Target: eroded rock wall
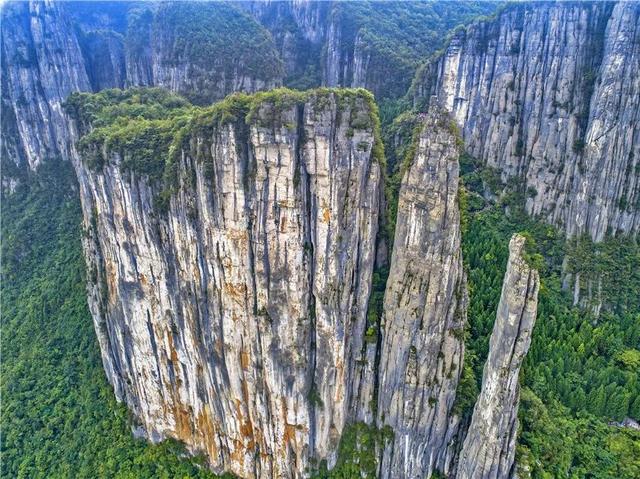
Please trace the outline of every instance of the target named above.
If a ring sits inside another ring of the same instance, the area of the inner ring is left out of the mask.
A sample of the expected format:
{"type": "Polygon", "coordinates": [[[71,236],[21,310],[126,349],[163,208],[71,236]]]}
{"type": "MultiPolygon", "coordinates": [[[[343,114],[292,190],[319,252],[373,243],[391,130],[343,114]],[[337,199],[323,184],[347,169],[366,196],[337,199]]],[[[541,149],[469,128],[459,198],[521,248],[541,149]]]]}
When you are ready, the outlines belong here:
{"type": "Polygon", "coordinates": [[[569,235],[587,234],[599,241],[608,233],[636,233],[640,227],[640,79],[636,73],[640,68],[640,4],[632,2],[559,3],[512,5],[493,20],[478,23],[456,34],[442,55],[429,64],[417,79],[414,92],[417,102],[437,102],[451,112],[459,125],[468,151],[489,166],[499,168],[504,178],[520,178],[527,210],[563,227],[569,235]]]}
{"type": "Polygon", "coordinates": [[[452,456],[452,442],[458,427],[459,419],[452,411],[463,362],[467,297],[466,280],[462,262],[460,222],[458,195],[459,154],[455,136],[450,130],[450,120],[446,115],[433,111],[423,120],[414,158],[404,174],[399,195],[398,211],[391,265],[385,296],[382,332],[378,410],[380,423],[392,427],[395,437],[384,450],[381,465],[381,478],[427,478],[436,470],[448,472],[452,456]]]}
{"type": "Polygon", "coordinates": [[[365,325],[378,226],[381,168],[374,156],[373,114],[369,94],[318,93],[302,103],[281,108],[267,102],[256,109],[251,120],[221,121],[197,130],[186,141],[178,163],[179,188],[171,198],[166,212],[159,213],[153,203],[158,189],[143,176],[122,169],[120,153],[105,151],[106,165],[96,172],[77,160],[88,240],[86,245],[91,281],[90,301],[107,373],[118,398],[125,401],[151,440],[174,437],[185,442],[192,451],[204,451],[215,471],[228,470],[242,477],[301,477],[310,457],[331,459],[346,422],[368,413],[372,393],[365,383],[365,325]]]}
{"type": "Polygon", "coordinates": [[[198,104],[208,104],[236,91],[251,92],[270,89],[281,86],[283,72],[280,58],[267,31],[245,12],[226,3],[212,4],[193,2],[151,4],[148,8],[135,9],[130,13],[127,36],[127,85],[160,86],[182,94],[198,104]]]}
{"type": "Polygon", "coordinates": [[[2,6],[2,146],[3,160],[33,169],[49,158],[69,155],[69,131],[62,107],[63,102],[72,91],[90,90],[90,83],[84,65],[79,44],[70,21],[62,12],[61,4],[51,1],[41,2],[17,2],[2,6]]]}

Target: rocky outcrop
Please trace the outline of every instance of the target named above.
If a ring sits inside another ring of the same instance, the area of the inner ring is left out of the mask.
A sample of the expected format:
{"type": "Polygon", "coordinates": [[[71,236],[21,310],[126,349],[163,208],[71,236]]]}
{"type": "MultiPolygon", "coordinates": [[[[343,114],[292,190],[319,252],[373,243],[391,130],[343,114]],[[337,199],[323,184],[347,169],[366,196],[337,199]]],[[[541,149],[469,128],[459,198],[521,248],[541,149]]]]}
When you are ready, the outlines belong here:
{"type": "Polygon", "coordinates": [[[600,240],[608,233],[636,233],[640,227],[640,84],[637,72],[640,68],[640,5],[633,2],[559,3],[512,5],[493,20],[476,24],[456,34],[443,54],[428,65],[415,82],[416,103],[435,101],[445,106],[459,124],[468,151],[487,165],[501,169],[503,178],[522,178],[527,210],[563,227],[569,235],[589,234],[594,240],[600,240]]]}
{"type": "Polygon", "coordinates": [[[519,403],[519,374],[521,365],[529,348],[537,311],[537,299],[540,282],[538,272],[527,264],[526,239],[520,235],[514,235],[509,244],[509,257],[496,318],[489,345],[489,353],[484,369],[482,387],[460,455],[456,479],[496,479],[512,477],[518,424],[517,416],[519,403]]]}
{"type": "Polygon", "coordinates": [[[367,66],[369,62],[369,56],[363,50],[364,45],[361,36],[346,27],[344,20],[339,12],[333,12],[328,28],[325,55],[325,64],[323,70],[323,83],[330,86],[336,86],[344,84],[361,87],[365,86],[367,66]]]}
{"type": "MultiPolygon", "coordinates": [[[[369,415],[372,391],[367,382],[365,327],[378,227],[381,175],[372,97],[364,91],[332,91],[295,95],[278,91],[265,96],[232,98],[196,116],[180,134],[162,181],[134,169],[137,152],[123,148],[112,150],[100,142],[82,147],[101,154],[101,163],[76,160],[87,232],[86,248],[90,280],[90,302],[107,374],[118,398],[126,402],[148,437],[156,441],[170,436],[185,442],[191,451],[205,452],[214,471],[228,470],[244,478],[301,477],[312,457],[331,461],[346,421],[369,415]],[[162,182],[173,191],[163,209],[157,205],[162,182]],[[175,184],[166,179],[174,171],[175,184]]],[[[86,116],[81,108],[75,112],[79,127],[86,116]]],[[[153,134],[139,139],[156,144],[153,134]]],[[[99,103],[89,96],[86,108],[99,103]]]]}
{"type": "Polygon", "coordinates": [[[243,11],[223,3],[209,3],[185,2],[162,4],[130,11],[127,35],[127,85],[161,86],[184,95],[199,104],[207,104],[236,91],[252,92],[274,88],[282,84],[282,72],[281,61],[268,32],[243,11]]]}
{"type": "Polygon", "coordinates": [[[464,349],[463,329],[466,319],[467,292],[461,252],[460,215],[458,203],[458,150],[455,136],[450,130],[450,120],[440,113],[430,112],[423,121],[414,157],[404,174],[400,191],[394,245],[384,303],[378,408],[380,422],[394,429],[394,438],[385,448],[381,465],[381,478],[428,478],[436,470],[448,473],[452,452],[451,447],[458,425],[458,419],[452,411],[457,386],[462,369],[464,349]]]}
{"type": "Polygon", "coordinates": [[[237,95],[203,111],[189,110],[185,102],[158,89],[74,96],[68,103],[84,135],[76,162],[87,232],[84,244],[89,266],[89,301],[107,373],[119,399],[126,402],[139,424],[139,432],[155,442],[171,436],[185,442],[191,452],[205,452],[214,471],[230,471],[242,477],[303,477],[313,458],[335,464],[337,446],[348,424],[361,421],[386,431],[378,463],[380,478],[421,478],[441,474],[471,477],[499,468],[498,477],[506,477],[513,463],[517,426],[519,369],[531,339],[538,284],[537,273],[526,266],[523,237],[514,237],[482,390],[460,456],[460,443],[465,431],[454,407],[463,364],[467,293],[460,243],[460,213],[458,203],[458,141],[450,117],[433,109],[422,117],[413,157],[404,173],[399,196],[397,224],[381,324],[370,323],[369,312],[382,198],[381,153],[372,96],[361,90],[324,90],[303,94],[283,90],[251,97],[237,95]],[[107,116],[117,100],[121,118],[107,116]],[[126,131],[108,128],[128,121],[126,131]],[[86,124],[97,119],[98,128],[86,124]]]}

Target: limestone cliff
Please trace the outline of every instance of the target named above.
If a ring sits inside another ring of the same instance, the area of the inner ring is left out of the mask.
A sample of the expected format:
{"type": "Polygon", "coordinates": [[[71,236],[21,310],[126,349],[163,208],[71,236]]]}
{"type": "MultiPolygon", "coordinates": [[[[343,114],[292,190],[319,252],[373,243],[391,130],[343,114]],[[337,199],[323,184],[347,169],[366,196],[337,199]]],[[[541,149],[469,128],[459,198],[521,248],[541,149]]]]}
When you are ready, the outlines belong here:
{"type": "MultiPolygon", "coordinates": [[[[311,458],[331,458],[346,422],[366,414],[372,398],[367,379],[365,328],[377,234],[381,183],[380,148],[372,97],[364,91],[324,91],[302,94],[277,92],[254,97],[237,96],[209,109],[197,110],[168,146],[162,121],[153,119],[158,109],[150,108],[149,119],[132,119],[127,132],[139,127],[146,134],[120,139],[117,132],[108,140],[96,126],[80,144],[83,160],[76,159],[87,233],[86,248],[90,274],[90,303],[108,377],[120,399],[125,401],[149,438],[175,437],[185,442],[192,451],[204,451],[215,471],[228,470],[242,477],[301,477],[311,458]],[[147,148],[159,148],[150,161],[162,163],[159,167],[142,162],[147,148]]],[[[88,95],[73,101],[73,113],[81,130],[93,119],[103,126],[108,122],[94,106],[108,104],[88,95]]],[[[146,96],[136,91],[118,96],[120,104],[136,105],[136,116],[143,109],[146,96]]],[[[182,102],[155,93],[150,97],[158,104],[184,109],[182,102]]]]}
{"type": "MultiPolygon", "coordinates": [[[[272,32],[284,60],[288,76],[295,86],[299,83],[317,85],[357,87],[366,87],[377,93],[381,92],[387,82],[393,82],[395,78],[374,79],[376,72],[369,68],[371,56],[361,32],[363,19],[348,14],[349,6],[342,5],[338,2],[308,2],[307,1],[257,1],[241,4],[272,32]]],[[[377,15],[373,9],[370,15],[377,15]]],[[[404,92],[395,92],[398,96],[404,92]]]]}
{"type": "Polygon", "coordinates": [[[529,348],[537,311],[537,299],[540,282],[538,272],[527,264],[526,239],[520,235],[514,235],[509,244],[509,257],[496,319],[490,340],[488,357],[485,364],[481,391],[475,406],[470,425],[460,454],[456,479],[496,479],[512,477],[518,428],[519,382],[520,367],[529,348]]]}
{"type": "Polygon", "coordinates": [[[640,82],[637,73],[640,69],[640,4],[633,2],[558,3],[512,5],[493,20],[478,23],[458,32],[441,55],[427,65],[414,84],[414,95],[418,104],[436,101],[450,111],[459,125],[468,151],[489,166],[499,168],[504,178],[521,178],[527,210],[565,228],[569,235],[587,233],[595,240],[601,240],[608,233],[636,233],[640,227],[640,82]]]}
{"type": "Polygon", "coordinates": [[[518,370],[530,340],[532,324],[511,325],[509,313],[521,306],[529,315],[538,274],[526,269],[519,239],[512,241],[513,256],[509,266],[482,391],[475,410],[489,414],[481,424],[474,414],[461,458],[459,443],[465,432],[454,408],[464,357],[467,287],[462,263],[458,195],[458,141],[450,117],[434,109],[422,116],[413,154],[408,160],[400,189],[395,236],[380,325],[371,320],[369,299],[382,209],[381,147],[373,98],[363,90],[320,90],[303,93],[282,90],[251,96],[237,95],[209,108],[196,108],[158,88],[75,95],[65,104],[82,136],[75,159],[87,232],[84,244],[89,266],[89,300],[107,373],[118,398],[126,402],[139,423],[139,431],[155,441],[171,436],[184,441],[192,452],[204,451],[215,471],[229,470],[243,477],[304,477],[312,459],[335,463],[337,447],[346,426],[358,421],[389,431],[377,457],[380,478],[420,478],[438,474],[464,474],[475,443],[491,444],[492,432],[508,428],[508,442],[495,439],[487,460],[514,462],[518,370]],[[523,270],[535,285],[521,289],[523,270]]]}
{"type": "Polygon", "coordinates": [[[106,88],[143,85],[160,86],[184,94],[197,103],[208,104],[236,91],[253,92],[278,86],[282,80],[281,62],[268,32],[248,15],[232,5],[195,3],[169,4],[103,3],[98,15],[95,8],[79,2],[56,2],[55,1],[7,2],[2,9],[2,150],[4,160],[21,168],[33,170],[39,163],[53,157],[69,158],[70,134],[62,110],[62,102],[74,91],[96,91],[106,88]]]}
{"type": "Polygon", "coordinates": [[[2,160],[35,169],[41,162],[59,155],[67,157],[69,153],[69,132],[62,107],[63,102],[71,92],[90,89],[89,80],[85,70],[80,47],[69,19],[63,15],[61,5],[53,2],[16,2],[2,7],[2,160]]]}
{"type": "Polygon", "coordinates": [[[458,206],[458,150],[455,137],[450,130],[450,120],[444,115],[432,112],[423,120],[415,154],[403,177],[399,198],[397,220],[390,272],[385,293],[378,407],[380,422],[394,429],[394,438],[384,450],[381,466],[381,478],[427,478],[437,469],[442,472],[448,471],[452,451],[450,447],[458,426],[458,419],[451,413],[463,363],[467,294],[460,244],[460,214],[458,206]]]}

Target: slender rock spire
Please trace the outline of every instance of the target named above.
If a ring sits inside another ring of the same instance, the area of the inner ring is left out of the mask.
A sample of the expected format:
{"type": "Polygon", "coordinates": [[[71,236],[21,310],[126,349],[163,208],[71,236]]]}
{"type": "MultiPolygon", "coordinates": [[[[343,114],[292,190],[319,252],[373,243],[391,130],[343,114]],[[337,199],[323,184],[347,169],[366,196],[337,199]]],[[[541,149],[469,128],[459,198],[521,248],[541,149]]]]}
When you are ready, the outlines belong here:
{"type": "Polygon", "coordinates": [[[490,341],[488,358],[484,368],[482,388],[475,406],[470,426],[459,459],[457,479],[497,479],[510,477],[514,461],[518,421],[517,417],[519,402],[519,372],[524,358],[528,351],[536,318],[539,283],[539,272],[530,267],[525,258],[525,237],[517,234],[512,237],[509,247],[509,258],[496,319],[490,341]]]}
{"type": "Polygon", "coordinates": [[[451,414],[463,361],[464,343],[462,332],[466,316],[467,295],[460,244],[460,215],[458,205],[458,153],[455,136],[450,130],[450,119],[440,112],[430,111],[425,118],[414,158],[404,175],[400,192],[397,222],[391,266],[386,292],[380,368],[379,417],[382,424],[392,426],[395,435],[384,451],[381,472],[383,478],[426,478],[436,469],[445,471],[449,446],[458,424],[457,418],[451,414]]]}

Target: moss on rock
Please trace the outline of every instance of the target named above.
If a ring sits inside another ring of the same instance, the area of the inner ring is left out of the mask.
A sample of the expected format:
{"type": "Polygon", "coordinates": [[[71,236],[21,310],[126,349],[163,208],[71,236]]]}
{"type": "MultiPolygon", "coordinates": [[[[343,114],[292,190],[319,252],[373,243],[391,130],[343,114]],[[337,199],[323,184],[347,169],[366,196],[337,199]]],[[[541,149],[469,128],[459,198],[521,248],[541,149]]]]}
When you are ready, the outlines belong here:
{"type": "Polygon", "coordinates": [[[122,170],[146,177],[151,183],[160,185],[157,202],[164,210],[177,186],[178,159],[183,152],[190,152],[193,138],[211,138],[217,129],[232,125],[239,137],[245,137],[249,128],[294,128],[293,119],[286,113],[305,105],[312,110],[312,115],[319,115],[328,108],[336,108],[339,114],[349,111],[349,132],[366,130],[372,133],[374,142],[371,155],[385,168],[384,151],[381,138],[378,110],[372,94],[364,89],[321,88],[307,91],[300,91],[281,88],[255,94],[235,93],[208,107],[194,106],[182,97],[159,88],[135,88],[126,90],[110,89],[96,94],[73,93],[65,103],[65,109],[74,120],[83,135],[78,143],[78,150],[85,164],[92,170],[99,170],[111,162],[117,162],[122,170]]]}

